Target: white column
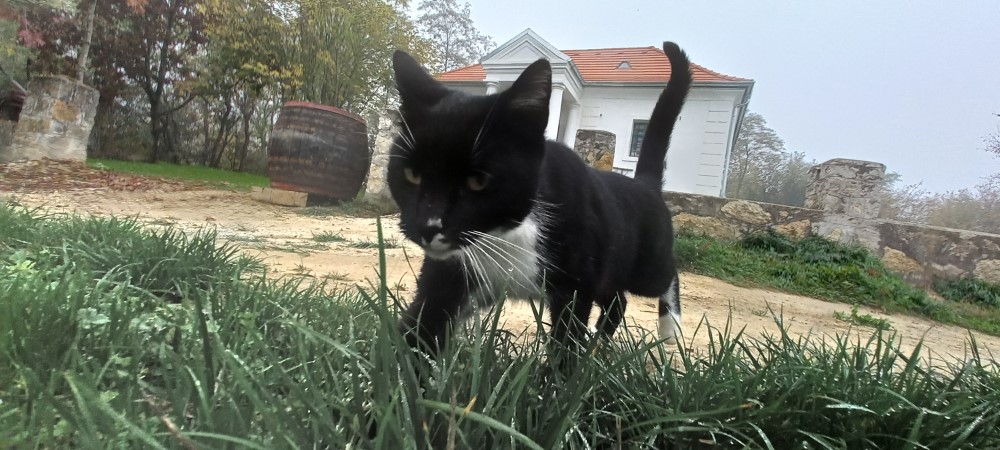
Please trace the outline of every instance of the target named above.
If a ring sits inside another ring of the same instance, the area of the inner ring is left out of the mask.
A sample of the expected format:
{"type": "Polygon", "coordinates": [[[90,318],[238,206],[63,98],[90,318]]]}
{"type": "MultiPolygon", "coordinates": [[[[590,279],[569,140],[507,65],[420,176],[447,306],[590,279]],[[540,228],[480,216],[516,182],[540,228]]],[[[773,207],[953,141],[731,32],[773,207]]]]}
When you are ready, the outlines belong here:
{"type": "Polygon", "coordinates": [[[579,129],[581,114],[581,105],[578,103],[574,103],[569,106],[566,129],[565,128],[563,143],[573,149],[575,145],[575,139],[578,128],[579,129]]]}
{"type": "Polygon", "coordinates": [[[549,115],[547,127],[545,133],[546,138],[552,140],[557,140],[561,115],[562,99],[564,89],[563,85],[553,84],[552,89],[549,108],[549,115]]]}
{"type": "Polygon", "coordinates": [[[486,81],[486,95],[491,95],[497,93],[499,88],[499,83],[496,81],[486,81]]]}

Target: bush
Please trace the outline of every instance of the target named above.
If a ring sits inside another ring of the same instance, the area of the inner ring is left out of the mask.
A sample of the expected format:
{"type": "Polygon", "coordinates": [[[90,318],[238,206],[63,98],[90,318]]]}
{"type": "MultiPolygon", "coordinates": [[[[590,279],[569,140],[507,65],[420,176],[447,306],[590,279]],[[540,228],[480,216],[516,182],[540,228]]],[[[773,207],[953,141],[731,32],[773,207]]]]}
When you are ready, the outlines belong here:
{"type": "Polygon", "coordinates": [[[935,282],[934,286],[936,291],[943,297],[949,300],[957,302],[966,302],[993,307],[1000,307],[1000,285],[989,283],[981,280],[970,278],[959,278],[957,279],[940,279],[935,282]]]}

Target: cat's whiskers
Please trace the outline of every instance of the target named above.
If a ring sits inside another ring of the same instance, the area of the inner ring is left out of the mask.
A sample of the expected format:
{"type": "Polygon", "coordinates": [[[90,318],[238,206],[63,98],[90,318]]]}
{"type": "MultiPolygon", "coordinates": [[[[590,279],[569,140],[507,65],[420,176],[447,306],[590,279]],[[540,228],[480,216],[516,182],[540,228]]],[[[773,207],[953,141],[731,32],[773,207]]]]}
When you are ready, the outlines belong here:
{"type": "Polygon", "coordinates": [[[411,149],[416,148],[415,143],[415,139],[412,130],[408,124],[406,120],[405,115],[399,114],[400,120],[403,125],[405,129],[406,133],[404,133],[401,129],[399,135],[403,140],[411,149]]]}
{"type": "Polygon", "coordinates": [[[412,141],[401,132],[397,134],[401,141],[402,140],[404,145],[401,145],[394,140],[393,145],[402,150],[406,153],[409,153],[414,147],[412,141]]]}
{"type": "Polygon", "coordinates": [[[478,242],[468,246],[472,249],[471,255],[479,264],[480,271],[477,275],[485,286],[488,301],[491,302],[497,299],[494,289],[505,289],[511,287],[510,282],[523,289],[527,288],[515,277],[510,276],[505,278],[506,285],[499,285],[494,282],[501,280],[487,279],[486,274],[497,271],[512,274],[514,266],[510,269],[498,261],[493,252],[487,248],[482,246],[478,242]],[[486,263],[498,270],[490,271],[486,266],[486,263]]]}
{"type": "MultiPolygon", "coordinates": [[[[535,254],[537,252],[533,249],[529,249],[495,235],[477,231],[471,231],[475,236],[501,244],[508,247],[513,250],[517,250],[521,252],[526,256],[535,254]]],[[[549,261],[542,255],[537,255],[538,262],[544,267],[549,266],[549,261]]],[[[513,257],[515,256],[509,253],[507,254],[513,257]]]]}
{"type": "Polygon", "coordinates": [[[530,287],[524,285],[523,280],[529,278],[529,275],[524,272],[523,268],[513,262],[510,258],[518,258],[498,245],[484,239],[477,242],[484,245],[479,247],[484,256],[488,258],[494,264],[496,268],[511,275],[516,272],[519,277],[509,276],[507,281],[512,281],[519,287],[526,290],[530,287]],[[506,264],[502,264],[496,257],[503,259],[506,264]]]}
{"type": "MultiPolygon", "coordinates": [[[[497,237],[486,234],[491,238],[492,238],[500,243],[493,242],[489,239],[485,238],[478,241],[492,250],[506,262],[509,267],[508,271],[516,270],[523,277],[527,277],[527,275],[519,265],[515,264],[513,260],[522,260],[508,250],[503,248],[502,244],[507,244],[516,247],[515,245],[497,237]]],[[[524,252],[524,256],[532,257],[534,253],[517,247],[520,251],[524,252]]],[[[499,269],[505,267],[498,264],[499,269]]],[[[515,250],[513,247],[511,250],[515,250]]]]}
{"type": "Polygon", "coordinates": [[[479,255],[483,253],[474,242],[468,246],[463,248],[463,252],[468,258],[469,262],[471,262],[473,266],[473,275],[476,278],[480,292],[486,291],[485,292],[489,298],[493,298],[493,286],[486,278],[487,271],[479,255]],[[477,254],[477,249],[481,253],[477,254]]]}

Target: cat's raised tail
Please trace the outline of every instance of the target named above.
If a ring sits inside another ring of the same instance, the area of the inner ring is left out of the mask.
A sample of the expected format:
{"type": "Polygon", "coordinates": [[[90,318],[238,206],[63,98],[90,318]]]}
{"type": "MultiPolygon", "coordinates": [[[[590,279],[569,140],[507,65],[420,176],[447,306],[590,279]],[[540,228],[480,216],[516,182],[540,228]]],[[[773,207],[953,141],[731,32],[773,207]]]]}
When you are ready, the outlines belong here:
{"type": "Polygon", "coordinates": [[[650,118],[641,147],[634,178],[639,182],[659,192],[662,188],[665,159],[674,127],[692,83],[692,77],[689,60],[685,52],[674,42],[664,42],[663,49],[670,63],[671,75],[667,86],[658,99],[650,118]]]}

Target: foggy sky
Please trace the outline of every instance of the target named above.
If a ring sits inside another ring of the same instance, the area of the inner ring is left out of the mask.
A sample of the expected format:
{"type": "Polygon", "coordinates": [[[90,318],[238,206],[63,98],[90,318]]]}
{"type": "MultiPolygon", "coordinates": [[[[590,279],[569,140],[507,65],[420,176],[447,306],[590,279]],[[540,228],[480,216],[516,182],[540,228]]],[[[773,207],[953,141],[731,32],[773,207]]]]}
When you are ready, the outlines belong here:
{"type": "Polygon", "coordinates": [[[658,0],[576,1],[526,0],[471,0],[476,27],[500,44],[529,27],[559,49],[575,49],[659,45],[664,39],[678,42],[696,63],[723,73],[756,80],[749,110],[762,114],[790,150],[801,151],[820,162],[839,157],[878,161],[902,175],[904,184],[923,181],[925,189],[941,191],[971,187],[987,174],[1000,172],[1000,160],[984,151],[983,137],[998,130],[1000,107],[1000,1],[908,1],[898,0],[817,2],[813,1],[777,2],[738,1],[682,2],[658,0]]]}

